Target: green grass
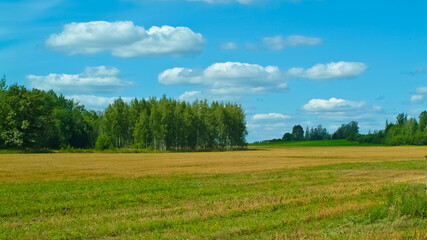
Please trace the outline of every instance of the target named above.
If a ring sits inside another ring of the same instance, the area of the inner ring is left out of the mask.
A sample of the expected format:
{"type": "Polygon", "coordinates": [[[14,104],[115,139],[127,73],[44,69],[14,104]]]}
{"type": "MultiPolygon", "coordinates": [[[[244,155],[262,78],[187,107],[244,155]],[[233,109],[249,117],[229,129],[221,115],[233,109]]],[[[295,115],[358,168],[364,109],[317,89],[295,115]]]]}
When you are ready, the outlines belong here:
{"type": "Polygon", "coordinates": [[[273,147],[280,146],[323,146],[321,147],[330,146],[383,146],[381,145],[371,144],[365,143],[351,142],[345,139],[339,139],[337,140],[326,140],[306,141],[302,141],[282,142],[260,143],[252,143],[248,145],[251,146],[269,146],[273,147]]]}
{"type": "Polygon", "coordinates": [[[23,151],[19,150],[12,150],[6,149],[8,150],[4,149],[0,149],[0,154],[14,154],[23,153],[23,151]]]}
{"type": "Polygon", "coordinates": [[[312,167],[303,167],[300,169],[320,170],[364,170],[368,171],[379,170],[390,170],[394,169],[407,170],[423,170],[427,167],[424,161],[414,160],[412,161],[407,161],[387,162],[355,163],[341,163],[337,164],[323,165],[312,167]]]}
{"type": "Polygon", "coordinates": [[[313,167],[306,167],[269,172],[222,174],[182,174],[128,178],[85,179],[67,180],[34,181],[13,183],[0,183],[0,239],[91,239],[96,238],[141,239],[234,239],[317,238],[349,239],[372,238],[380,239],[409,238],[422,238],[427,232],[427,200],[423,184],[393,183],[383,177],[390,172],[423,171],[425,167],[423,160],[379,163],[347,163],[313,167]]]}
{"type": "Polygon", "coordinates": [[[25,154],[42,153],[49,153],[53,152],[53,151],[45,149],[29,149],[25,150],[9,149],[0,149],[0,154],[25,154]]]}
{"type": "Polygon", "coordinates": [[[57,150],[41,149],[29,149],[25,150],[9,149],[0,149],[0,154],[23,154],[44,153],[108,153],[106,154],[115,153],[161,153],[161,151],[157,150],[147,149],[125,148],[118,148],[102,150],[99,150],[91,148],[87,149],[71,148],[66,148],[57,150]]]}

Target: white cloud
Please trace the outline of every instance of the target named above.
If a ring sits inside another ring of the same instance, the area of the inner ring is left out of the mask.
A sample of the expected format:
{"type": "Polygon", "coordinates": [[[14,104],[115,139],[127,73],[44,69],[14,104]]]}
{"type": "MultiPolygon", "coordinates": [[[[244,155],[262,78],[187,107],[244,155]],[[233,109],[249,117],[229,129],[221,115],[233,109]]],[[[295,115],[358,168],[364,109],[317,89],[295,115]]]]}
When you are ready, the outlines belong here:
{"type": "Polygon", "coordinates": [[[185,93],[180,95],[178,99],[182,101],[192,102],[196,100],[202,100],[206,99],[210,102],[214,101],[223,102],[223,101],[236,102],[241,100],[241,96],[237,95],[221,95],[213,94],[212,92],[208,91],[186,91],[185,93]]]}
{"type": "Polygon", "coordinates": [[[381,106],[372,106],[367,104],[363,101],[356,102],[343,99],[338,99],[333,97],[329,99],[312,99],[306,104],[302,108],[305,112],[309,114],[316,115],[320,118],[335,121],[361,120],[365,120],[371,118],[373,114],[382,110],[381,106]]]}
{"type": "MultiPolygon", "coordinates": [[[[94,110],[104,110],[108,105],[113,103],[115,99],[118,99],[118,97],[104,97],[92,95],[73,95],[69,96],[66,96],[66,98],[71,99],[73,99],[84,105],[88,108],[94,110]]],[[[127,97],[122,97],[123,101],[128,102],[129,102],[135,98],[127,97]]]]}
{"type": "Polygon", "coordinates": [[[285,130],[291,126],[289,123],[281,122],[266,120],[261,122],[259,121],[253,121],[253,120],[248,122],[246,126],[248,130],[249,133],[248,137],[248,141],[252,142],[253,141],[257,141],[270,139],[277,138],[282,138],[282,137],[285,132],[285,130]]]}
{"type": "Polygon", "coordinates": [[[424,98],[424,96],[422,95],[412,95],[410,101],[413,103],[418,103],[423,102],[424,98]]]}
{"type": "Polygon", "coordinates": [[[236,43],[232,42],[224,42],[226,43],[222,43],[220,46],[221,49],[224,50],[234,50],[238,49],[238,45],[236,43]]]}
{"type": "Polygon", "coordinates": [[[66,24],[62,32],[58,34],[52,34],[46,41],[47,46],[58,51],[62,51],[71,54],[91,54],[103,52],[110,52],[113,56],[125,58],[142,56],[146,57],[167,56],[178,56],[201,53],[206,41],[200,33],[195,33],[190,29],[186,27],[174,27],[166,26],[158,27],[154,26],[147,30],[140,26],[134,25],[133,21],[118,21],[114,22],[98,21],[75,23],[66,24]]]}
{"type": "Polygon", "coordinates": [[[131,82],[124,81],[118,78],[119,72],[118,68],[110,67],[101,66],[97,67],[88,67],[82,74],[54,74],[54,73],[44,76],[28,75],[27,78],[29,80],[32,87],[44,90],[52,90],[63,93],[112,93],[133,85],[133,83],[131,82]]]}
{"type": "MultiPolygon", "coordinates": [[[[320,80],[336,79],[352,77],[362,73],[366,69],[366,65],[362,63],[343,62],[324,64],[318,64],[307,70],[297,68],[293,68],[285,72],[281,71],[277,66],[268,66],[264,67],[256,64],[243,63],[237,62],[226,62],[224,63],[215,63],[205,69],[194,69],[178,67],[166,70],[159,74],[158,81],[164,85],[191,85],[203,88],[202,92],[198,93],[203,98],[218,99],[218,97],[227,97],[241,95],[262,94],[270,92],[283,92],[289,88],[285,80],[297,77],[303,77],[315,80],[320,80]]],[[[181,96],[188,98],[188,92],[181,96]]],[[[191,99],[195,99],[195,94],[192,94],[191,99]]]]}
{"type": "Polygon", "coordinates": [[[191,102],[200,98],[201,100],[201,91],[186,91],[184,94],[180,95],[178,99],[182,101],[189,101],[191,102]]]}
{"type": "Polygon", "coordinates": [[[355,102],[342,99],[332,98],[328,99],[330,100],[318,99],[311,99],[308,103],[303,106],[303,110],[311,112],[326,111],[351,111],[357,109],[359,109],[365,105],[365,102],[355,102]]]}
{"type": "Polygon", "coordinates": [[[252,119],[256,121],[261,120],[284,120],[292,118],[288,115],[286,115],[278,113],[269,113],[267,114],[257,114],[253,115],[252,119]]]}
{"type": "Polygon", "coordinates": [[[341,61],[339,62],[333,62],[326,64],[317,64],[312,67],[308,69],[298,68],[293,68],[288,71],[288,75],[292,77],[305,78],[313,80],[323,81],[337,79],[344,79],[356,77],[362,74],[366,71],[367,67],[364,63],[356,62],[347,62],[341,61]]]}
{"type": "Polygon", "coordinates": [[[236,62],[226,62],[224,63],[216,63],[205,69],[174,68],[166,70],[159,75],[158,79],[161,84],[168,85],[193,85],[200,86],[208,90],[207,94],[218,95],[247,94],[261,94],[269,92],[277,92],[286,90],[288,88],[287,84],[283,81],[283,75],[278,67],[272,66],[263,67],[256,64],[252,64],[236,62]]]}
{"type": "Polygon", "coordinates": [[[289,115],[278,113],[254,113],[251,117],[247,117],[247,126],[249,134],[247,139],[250,141],[271,139],[274,138],[281,138],[287,127],[289,127],[289,120],[293,118],[289,115]]]}
{"type": "Polygon", "coordinates": [[[268,48],[272,50],[281,50],[285,48],[290,46],[309,45],[318,45],[322,44],[322,40],[319,38],[300,36],[302,35],[292,35],[294,36],[289,36],[285,38],[281,36],[270,37],[266,37],[262,39],[263,44],[268,48]]]}
{"type": "Polygon", "coordinates": [[[419,87],[421,88],[417,88],[414,95],[411,96],[410,101],[410,102],[415,103],[423,103],[424,101],[427,97],[427,87],[419,87]]]}
{"type": "Polygon", "coordinates": [[[384,121],[381,107],[371,105],[362,101],[353,101],[335,98],[328,99],[313,99],[303,106],[301,111],[296,114],[288,115],[278,113],[262,114],[255,114],[249,118],[247,126],[249,134],[248,137],[249,141],[255,141],[277,138],[281,138],[285,132],[292,132],[292,126],[300,125],[305,129],[307,127],[315,127],[319,124],[327,127],[331,134],[342,124],[353,120],[358,121],[361,131],[365,131],[383,128],[384,121]]]}

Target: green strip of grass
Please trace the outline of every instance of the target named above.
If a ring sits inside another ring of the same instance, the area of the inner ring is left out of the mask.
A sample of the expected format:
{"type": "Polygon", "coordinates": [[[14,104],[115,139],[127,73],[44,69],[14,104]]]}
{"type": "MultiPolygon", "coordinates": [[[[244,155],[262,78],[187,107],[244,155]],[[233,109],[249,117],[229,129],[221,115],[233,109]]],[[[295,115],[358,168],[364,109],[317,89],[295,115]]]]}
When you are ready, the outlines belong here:
{"type": "Polygon", "coordinates": [[[252,143],[248,145],[251,146],[264,146],[268,147],[285,146],[323,146],[321,147],[328,146],[382,146],[384,145],[372,144],[364,143],[352,142],[345,139],[339,139],[337,140],[327,140],[305,141],[300,141],[282,142],[260,143],[252,143]]]}
{"type": "Polygon", "coordinates": [[[424,160],[415,160],[411,161],[404,161],[386,162],[354,163],[341,163],[337,164],[323,165],[312,167],[303,167],[305,168],[315,170],[387,170],[391,169],[400,170],[423,170],[426,168],[426,164],[424,160]]]}

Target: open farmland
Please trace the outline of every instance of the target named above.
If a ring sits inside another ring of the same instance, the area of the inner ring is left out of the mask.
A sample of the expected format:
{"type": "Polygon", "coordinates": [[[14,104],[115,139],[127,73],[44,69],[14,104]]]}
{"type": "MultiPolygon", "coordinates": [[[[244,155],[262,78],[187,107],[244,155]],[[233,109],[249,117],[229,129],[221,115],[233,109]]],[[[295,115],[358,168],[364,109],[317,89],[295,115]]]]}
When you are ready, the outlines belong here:
{"type": "Polygon", "coordinates": [[[332,238],[341,239],[385,239],[408,238],[423,239],[427,238],[427,202],[424,188],[427,147],[253,147],[247,151],[191,153],[111,154],[0,154],[0,239],[81,239],[90,238],[113,239],[231,239],[235,238],[256,239],[332,238]]]}

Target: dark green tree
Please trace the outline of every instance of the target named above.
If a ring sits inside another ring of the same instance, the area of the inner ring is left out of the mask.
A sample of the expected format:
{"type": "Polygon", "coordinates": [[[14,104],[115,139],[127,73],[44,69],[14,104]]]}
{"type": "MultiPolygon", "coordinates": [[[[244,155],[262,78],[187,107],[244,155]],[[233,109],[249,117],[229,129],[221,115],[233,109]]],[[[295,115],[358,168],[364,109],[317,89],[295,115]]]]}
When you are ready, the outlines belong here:
{"type": "Polygon", "coordinates": [[[307,125],[304,137],[304,140],[308,141],[309,139],[310,141],[310,131],[308,126],[307,125]]]}
{"type": "Polygon", "coordinates": [[[327,129],[322,127],[322,125],[319,125],[315,128],[310,130],[309,136],[310,140],[325,140],[330,139],[330,135],[327,130],[327,129]]]}
{"type": "Polygon", "coordinates": [[[282,141],[294,141],[295,138],[293,134],[289,133],[285,133],[282,138],[282,141]]]}
{"type": "Polygon", "coordinates": [[[427,121],[427,111],[424,111],[420,113],[419,118],[419,130],[420,132],[424,132],[426,131],[427,121]]]}
{"type": "Polygon", "coordinates": [[[134,134],[134,141],[137,148],[148,148],[148,147],[151,143],[150,122],[149,114],[148,113],[148,109],[145,109],[141,111],[139,119],[137,121],[135,126],[133,136],[134,134]]]}
{"type": "Polygon", "coordinates": [[[356,121],[352,121],[347,124],[342,124],[332,135],[332,139],[354,139],[359,133],[359,129],[358,124],[356,121]]]}
{"type": "Polygon", "coordinates": [[[105,112],[104,117],[104,133],[110,136],[112,140],[115,147],[120,148],[129,146],[129,144],[132,138],[131,137],[132,135],[130,131],[130,123],[128,118],[129,116],[129,106],[120,98],[114,100],[114,103],[109,105],[105,112]]]}
{"type": "Polygon", "coordinates": [[[304,131],[301,125],[295,125],[292,130],[293,140],[296,141],[300,141],[304,140],[304,131]]]}
{"type": "Polygon", "coordinates": [[[407,120],[407,114],[403,113],[401,113],[397,115],[396,120],[396,124],[401,125],[403,125],[407,120]]]}

